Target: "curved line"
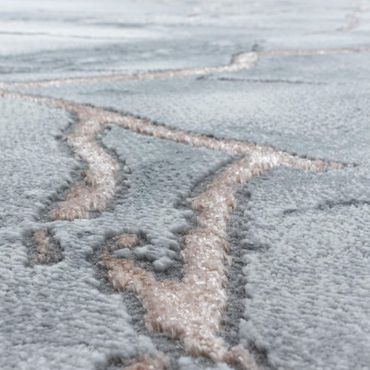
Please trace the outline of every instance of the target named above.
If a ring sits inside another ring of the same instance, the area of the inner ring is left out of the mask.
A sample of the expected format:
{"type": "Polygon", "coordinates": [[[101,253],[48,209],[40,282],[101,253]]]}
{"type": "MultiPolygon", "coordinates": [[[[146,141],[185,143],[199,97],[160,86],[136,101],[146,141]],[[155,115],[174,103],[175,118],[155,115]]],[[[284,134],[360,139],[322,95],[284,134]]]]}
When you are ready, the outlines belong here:
{"type": "Polygon", "coordinates": [[[144,72],[140,72],[132,74],[113,74],[82,77],[77,77],[61,79],[23,82],[14,82],[0,83],[0,88],[5,89],[30,88],[58,87],[78,83],[91,84],[93,83],[107,81],[138,81],[156,79],[164,79],[169,78],[211,74],[212,73],[235,72],[251,68],[257,64],[259,57],[270,56],[317,56],[343,54],[370,53],[370,48],[363,47],[357,48],[340,48],[308,49],[288,49],[261,51],[242,52],[231,57],[230,63],[224,66],[187,68],[168,70],[163,70],[144,72]]]}
{"type": "Polygon", "coordinates": [[[160,70],[148,72],[142,72],[131,74],[116,74],[92,76],[50,80],[38,81],[7,83],[3,83],[0,87],[5,88],[35,88],[55,86],[59,86],[77,83],[92,83],[104,81],[131,81],[157,79],[162,79],[195,75],[201,75],[213,73],[230,72],[236,72],[245,69],[251,68],[257,61],[257,54],[254,52],[247,52],[243,53],[235,54],[231,59],[229,64],[223,66],[186,68],[167,70],[160,70]]]}
{"type": "MultiPolygon", "coordinates": [[[[50,213],[50,218],[71,220],[88,216],[92,210],[102,211],[113,198],[117,184],[116,174],[120,165],[100,147],[95,139],[108,123],[112,123],[139,134],[151,136],[199,147],[222,151],[242,158],[236,160],[221,173],[215,177],[207,189],[193,200],[192,207],[197,214],[197,226],[185,235],[182,253],[184,261],[184,277],[180,283],[172,280],[156,281],[153,275],[137,266],[131,261],[112,258],[104,248],[101,258],[108,270],[108,277],[116,288],[123,289],[130,285],[139,296],[147,312],[145,319],[148,326],[182,340],[186,351],[194,355],[205,355],[216,361],[223,361],[242,368],[256,369],[257,365],[246,350],[236,347],[229,350],[222,339],[217,334],[221,324],[222,312],[226,304],[226,297],[224,286],[227,281],[225,262],[227,258],[226,225],[235,205],[235,189],[239,184],[244,183],[270,169],[282,165],[305,170],[318,171],[328,168],[344,168],[343,164],[303,158],[266,146],[258,145],[236,140],[217,139],[155,124],[148,120],[54,98],[2,91],[0,96],[19,98],[25,99],[51,107],[63,109],[77,116],[77,123],[67,138],[68,143],[79,157],[87,162],[87,169],[82,182],[74,185],[64,201],[50,213]]],[[[307,51],[271,51],[256,53],[244,53],[233,57],[230,64],[222,67],[198,68],[161,72],[148,72],[136,75],[120,75],[106,78],[120,80],[162,78],[219,72],[234,72],[251,66],[257,59],[258,55],[270,56],[279,55],[319,55],[342,52],[354,52],[355,49],[324,49],[307,51]]],[[[42,252],[46,249],[47,233],[36,234],[41,241],[42,252]]],[[[123,237],[122,243],[135,243],[135,238],[123,237]]],[[[91,82],[95,80],[89,79],[71,79],[63,81],[91,82]]],[[[56,81],[48,81],[49,86],[56,81]]]]}
{"type": "MultiPolygon", "coordinates": [[[[227,303],[225,288],[227,282],[226,265],[229,257],[227,253],[229,249],[226,232],[227,223],[235,207],[235,193],[238,186],[262,174],[266,171],[281,164],[278,151],[266,157],[264,153],[256,151],[250,155],[234,161],[212,180],[204,192],[193,199],[192,208],[197,214],[196,226],[185,235],[181,253],[184,263],[184,275],[181,281],[171,280],[157,280],[153,274],[138,266],[134,261],[112,257],[110,252],[122,246],[118,245],[112,249],[104,247],[99,260],[107,270],[108,279],[116,290],[132,290],[137,295],[146,311],[145,318],[146,326],[153,331],[162,332],[171,338],[181,340],[187,353],[193,356],[203,355],[217,362],[225,362],[236,368],[246,370],[258,370],[257,364],[247,349],[237,346],[230,349],[218,333],[221,328],[222,315],[227,303]]],[[[129,234],[123,234],[117,239],[130,240],[135,239],[129,234]]],[[[131,248],[135,246],[136,242],[123,245],[131,248]]]]}
{"type": "Polygon", "coordinates": [[[120,369],[125,370],[171,370],[170,363],[169,359],[161,352],[157,352],[149,355],[147,354],[136,360],[132,363],[120,369]]]}
{"type": "Polygon", "coordinates": [[[52,264],[60,262],[63,258],[63,252],[58,242],[55,241],[47,229],[41,229],[35,231],[32,236],[34,246],[34,250],[32,252],[31,260],[32,264],[52,264]]]}
{"type": "Polygon", "coordinates": [[[353,31],[359,27],[361,23],[362,23],[360,18],[362,14],[363,11],[367,11],[370,9],[362,4],[362,1],[357,1],[357,6],[353,9],[351,13],[345,15],[345,17],[346,23],[343,25],[337,28],[332,30],[312,32],[311,32],[306,35],[328,35],[338,33],[349,33],[353,31]]]}
{"type": "Polygon", "coordinates": [[[204,135],[191,133],[178,129],[170,128],[163,125],[157,125],[149,120],[135,117],[131,115],[124,115],[99,108],[87,106],[55,98],[8,92],[2,91],[0,96],[5,96],[26,99],[51,107],[63,109],[77,116],[77,123],[67,138],[68,143],[79,157],[87,163],[87,169],[83,174],[83,181],[73,186],[64,201],[60,202],[56,208],[50,212],[49,216],[54,220],[58,219],[71,220],[78,218],[88,218],[91,211],[101,212],[106,209],[109,203],[113,198],[116,191],[117,183],[116,175],[119,168],[119,163],[101,148],[96,141],[97,136],[103,131],[107,124],[114,124],[139,134],[168,140],[188,145],[220,151],[237,156],[260,156],[264,161],[269,161],[273,164],[314,171],[318,171],[328,168],[338,169],[343,168],[343,164],[318,160],[312,160],[287,153],[268,146],[263,146],[242,141],[211,138],[204,135]]]}
{"type": "MultiPolygon", "coordinates": [[[[181,340],[186,352],[194,356],[204,355],[216,362],[226,362],[230,364],[238,364],[238,368],[256,370],[257,366],[247,350],[235,347],[229,350],[226,344],[218,334],[221,325],[222,315],[227,303],[225,288],[227,281],[225,262],[227,258],[228,244],[226,240],[226,226],[235,206],[235,190],[239,186],[278,164],[268,160],[257,153],[235,161],[214,178],[205,191],[192,200],[192,208],[197,214],[197,226],[184,235],[184,245],[181,252],[184,262],[184,276],[181,281],[169,280],[156,280],[154,275],[138,266],[132,261],[111,257],[107,247],[103,248],[100,260],[108,271],[108,278],[116,290],[132,289],[140,299],[146,311],[145,319],[146,325],[154,331],[162,332],[172,338],[181,340]]],[[[130,235],[122,235],[127,239],[130,235]]]]}

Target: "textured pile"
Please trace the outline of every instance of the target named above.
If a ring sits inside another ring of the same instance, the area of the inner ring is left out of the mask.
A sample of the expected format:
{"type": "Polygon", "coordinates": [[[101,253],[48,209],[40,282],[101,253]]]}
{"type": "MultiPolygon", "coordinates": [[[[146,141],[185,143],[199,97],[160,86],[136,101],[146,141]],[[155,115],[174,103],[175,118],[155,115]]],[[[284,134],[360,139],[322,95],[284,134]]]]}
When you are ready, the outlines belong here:
{"type": "Polygon", "coordinates": [[[361,370],[370,368],[370,43],[370,1],[331,0],[327,1],[167,1],[23,1],[3,0],[0,18],[0,369],[4,370],[124,370],[237,370],[361,370]]]}

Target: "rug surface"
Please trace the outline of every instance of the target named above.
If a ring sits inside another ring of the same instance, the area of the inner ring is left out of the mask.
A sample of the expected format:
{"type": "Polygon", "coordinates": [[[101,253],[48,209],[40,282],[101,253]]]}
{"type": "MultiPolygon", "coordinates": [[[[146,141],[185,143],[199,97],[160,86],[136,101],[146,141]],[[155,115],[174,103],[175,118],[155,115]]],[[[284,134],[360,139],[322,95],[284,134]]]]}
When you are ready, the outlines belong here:
{"type": "Polygon", "coordinates": [[[0,369],[5,370],[150,370],[232,370],[370,370],[370,1],[225,0],[215,1],[77,0],[73,1],[1,0],[0,19],[0,369]]]}

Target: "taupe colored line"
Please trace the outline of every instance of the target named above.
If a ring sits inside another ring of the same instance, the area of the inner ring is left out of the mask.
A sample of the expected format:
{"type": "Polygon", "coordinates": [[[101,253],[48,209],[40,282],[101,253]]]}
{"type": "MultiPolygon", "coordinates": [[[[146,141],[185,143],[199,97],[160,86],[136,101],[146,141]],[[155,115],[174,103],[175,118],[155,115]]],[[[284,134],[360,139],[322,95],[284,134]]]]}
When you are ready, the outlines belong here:
{"type": "Polygon", "coordinates": [[[102,211],[106,208],[116,192],[117,181],[116,176],[120,164],[100,146],[97,141],[97,136],[104,128],[105,120],[100,117],[94,109],[87,108],[81,109],[69,109],[70,107],[66,107],[70,111],[77,115],[78,122],[67,137],[67,142],[80,158],[87,163],[87,169],[82,174],[82,181],[74,185],[63,202],[60,202],[57,207],[48,214],[51,219],[61,219],[72,220],[78,218],[88,218],[91,211],[102,211]]]}
{"type": "Polygon", "coordinates": [[[355,29],[360,25],[360,19],[359,17],[362,11],[358,10],[350,14],[346,17],[347,19],[347,23],[345,26],[341,27],[340,27],[335,31],[340,32],[351,32],[355,29]]]}
{"type": "Polygon", "coordinates": [[[310,49],[286,49],[266,51],[262,51],[257,54],[260,56],[320,56],[342,54],[351,54],[366,53],[370,53],[370,48],[366,47],[357,47],[355,48],[332,48],[310,49]]]}
{"type": "Polygon", "coordinates": [[[0,96],[6,96],[26,99],[52,107],[63,109],[77,116],[77,122],[67,138],[67,142],[78,156],[87,163],[87,168],[83,174],[83,180],[79,183],[74,185],[66,197],[49,215],[51,219],[73,220],[77,218],[88,218],[91,211],[101,212],[106,209],[116,192],[117,186],[117,172],[119,168],[119,163],[101,148],[96,140],[98,134],[102,132],[107,124],[114,124],[140,134],[160,138],[198,147],[202,147],[225,152],[232,155],[242,156],[259,154],[270,158],[271,163],[309,170],[318,170],[326,168],[342,168],[343,164],[303,158],[265,146],[258,145],[236,140],[218,139],[192,133],[155,124],[148,120],[108,111],[104,109],[86,106],[60,99],[7,92],[2,92],[0,96]]]}
{"type": "MultiPolygon", "coordinates": [[[[215,361],[223,361],[236,368],[254,370],[258,368],[248,350],[238,346],[229,349],[218,333],[221,327],[222,313],[226,305],[227,298],[224,287],[227,283],[226,266],[228,245],[226,241],[226,224],[235,205],[235,190],[238,185],[247,181],[269,169],[281,165],[315,171],[330,168],[343,168],[341,164],[301,158],[269,147],[252,144],[236,140],[222,140],[167,127],[163,125],[157,125],[148,120],[54,98],[14,93],[3,91],[0,96],[5,96],[25,99],[49,106],[66,110],[77,117],[77,121],[67,138],[67,142],[79,157],[87,163],[87,169],[83,174],[83,180],[73,186],[64,201],[59,203],[49,216],[53,219],[73,220],[77,218],[88,218],[91,211],[104,211],[117,191],[117,172],[120,164],[97,144],[97,137],[107,124],[114,124],[138,133],[199,147],[222,151],[242,158],[234,162],[215,178],[205,191],[193,200],[192,207],[197,214],[197,226],[184,236],[184,246],[181,253],[184,261],[184,278],[180,281],[167,280],[157,281],[152,274],[136,266],[132,261],[113,258],[107,248],[103,249],[101,260],[107,269],[109,279],[116,289],[131,288],[137,293],[146,310],[145,320],[148,327],[152,330],[160,331],[172,338],[177,338],[181,340],[186,351],[193,356],[204,355],[215,361]]],[[[173,77],[175,75],[184,75],[239,70],[252,60],[246,54],[242,54],[227,67],[208,68],[200,70],[184,70],[153,74],[143,74],[137,79],[173,77]]],[[[160,366],[164,369],[168,366],[165,360],[161,357],[148,357],[130,366],[126,369],[148,369],[160,366]]],[[[35,232],[35,240],[42,258],[50,240],[43,230],[35,232]]],[[[118,247],[133,247],[138,241],[138,237],[131,235],[123,235],[114,241],[118,247]]],[[[283,51],[280,55],[292,55],[290,51],[283,51]]],[[[304,51],[293,55],[311,55],[304,51]]],[[[271,52],[265,52],[260,55],[275,55],[271,52]]]]}
{"type": "Polygon", "coordinates": [[[50,264],[58,262],[62,260],[63,256],[59,246],[52,240],[48,230],[44,229],[34,231],[33,236],[33,240],[35,247],[35,252],[33,257],[32,262],[36,264],[50,264]]]}
{"type": "Polygon", "coordinates": [[[335,31],[340,32],[351,32],[360,26],[361,22],[361,18],[360,20],[361,14],[365,11],[369,11],[369,10],[368,6],[363,5],[363,1],[359,0],[358,2],[357,0],[357,5],[352,12],[346,16],[347,22],[347,24],[339,28],[335,31]]]}
{"type": "MultiPolygon", "coordinates": [[[[145,321],[149,330],[162,332],[171,338],[178,339],[183,343],[185,351],[193,356],[205,356],[216,362],[225,362],[239,369],[254,370],[258,368],[250,353],[240,346],[229,349],[224,341],[218,334],[221,329],[222,316],[227,303],[225,288],[227,284],[226,265],[229,258],[227,254],[229,246],[226,240],[226,226],[235,206],[235,193],[238,186],[260,175],[266,171],[282,164],[303,169],[318,170],[325,168],[324,162],[320,167],[316,164],[310,166],[299,158],[290,158],[288,163],[277,151],[271,152],[269,148],[260,148],[256,146],[241,159],[235,161],[214,178],[205,191],[193,199],[192,208],[197,214],[197,225],[185,235],[181,253],[184,263],[184,275],[182,281],[166,280],[156,280],[153,274],[139,267],[131,260],[115,258],[111,256],[111,250],[104,247],[100,258],[107,271],[108,278],[116,290],[130,289],[135,292],[146,310],[145,321]]],[[[135,243],[125,246],[134,247],[135,243]]],[[[123,235],[124,240],[130,235],[123,235]]]]}
{"type": "Polygon", "coordinates": [[[308,34],[315,35],[328,35],[338,33],[348,33],[353,31],[360,26],[361,22],[361,16],[364,11],[369,11],[370,8],[362,4],[362,1],[357,1],[357,5],[355,7],[352,12],[346,15],[346,24],[333,30],[313,32],[308,34]]]}
{"type": "Polygon", "coordinates": [[[235,72],[252,67],[257,62],[257,54],[254,52],[247,52],[233,55],[229,64],[222,66],[185,68],[169,70],[162,70],[145,72],[130,74],[114,74],[94,76],[39,81],[35,81],[15,83],[11,83],[0,85],[3,88],[9,87],[16,88],[36,88],[56,86],[56,87],[64,85],[84,83],[84,84],[108,81],[132,81],[139,80],[162,79],[185,76],[198,75],[203,75],[212,73],[231,72],[235,72]]]}
{"type": "Polygon", "coordinates": [[[132,74],[113,74],[93,76],[59,79],[38,81],[20,82],[12,82],[0,84],[0,88],[4,89],[13,88],[11,89],[32,88],[56,87],[74,84],[89,84],[107,81],[136,81],[156,79],[162,79],[188,76],[205,75],[213,73],[232,72],[237,72],[245,69],[249,69],[256,65],[260,57],[269,56],[317,56],[341,54],[364,53],[370,53],[370,48],[363,47],[357,48],[347,48],[303,49],[289,49],[245,52],[234,55],[228,65],[223,66],[186,68],[170,70],[163,70],[147,72],[140,72],[132,74]]]}
{"type": "Polygon", "coordinates": [[[124,367],[122,370],[170,370],[170,366],[168,360],[164,354],[160,352],[158,352],[152,355],[146,355],[129,365],[124,367]]]}

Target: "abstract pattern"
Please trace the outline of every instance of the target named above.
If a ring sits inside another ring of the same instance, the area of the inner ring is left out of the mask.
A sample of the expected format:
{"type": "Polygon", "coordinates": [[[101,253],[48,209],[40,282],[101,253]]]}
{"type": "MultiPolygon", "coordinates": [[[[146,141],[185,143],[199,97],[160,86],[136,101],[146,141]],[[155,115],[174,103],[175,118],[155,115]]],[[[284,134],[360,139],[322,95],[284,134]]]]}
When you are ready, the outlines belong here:
{"type": "MultiPolygon", "coordinates": [[[[153,264],[145,264],[138,257],[140,250],[149,261],[147,245],[151,238],[142,232],[124,224],[117,230],[108,233],[96,243],[90,267],[95,278],[107,289],[111,287],[120,294],[130,292],[139,300],[145,312],[143,319],[148,332],[154,337],[159,334],[175,341],[181,354],[200,361],[193,366],[214,366],[247,370],[283,368],[283,359],[263,359],[256,348],[265,346],[257,343],[254,347],[243,342],[234,344],[222,333],[225,314],[228,306],[228,289],[232,278],[229,273],[231,263],[229,226],[238,206],[238,192],[250,183],[252,187],[269,174],[287,171],[287,178],[293,172],[299,180],[299,173],[318,174],[322,177],[354,171],[359,167],[357,158],[339,155],[337,160],[326,159],[334,156],[300,155],[283,147],[254,142],[230,135],[209,134],[184,128],[169,122],[158,122],[144,114],[137,115],[104,104],[89,103],[88,90],[93,87],[119,83],[120,90],[127,84],[156,80],[161,81],[185,79],[216,79],[226,82],[250,82],[254,79],[245,74],[258,68],[272,58],[314,58],[368,57],[370,48],[366,42],[351,45],[339,42],[333,46],[261,48],[253,45],[249,50],[241,49],[229,56],[229,64],[166,68],[127,72],[101,73],[67,77],[8,81],[1,82],[0,99],[17,101],[59,111],[71,118],[73,124],[64,131],[63,138],[76,162],[83,163],[83,169],[65,185],[61,196],[49,198],[47,206],[42,206],[36,228],[33,226],[23,233],[23,240],[28,249],[28,269],[54,268],[63,263],[65,250],[60,235],[68,235],[74,227],[83,229],[85,220],[94,220],[98,227],[102,215],[115,211],[119,198],[132,196],[122,183],[130,183],[130,176],[134,176],[119,155],[108,148],[102,139],[112,127],[122,131],[123,135],[154,139],[208,151],[226,158],[214,169],[192,183],[192,190],[182,206],[191,218],[190,224],[179,225],[171,230],[178,238],[168,242],[169,250],[174,249],[173,256],[179,260],[177,275],[167,272],[173,261],[167,254],[152,258],[153,264]],[[84,97],[80,99],[79,91],[83,91],[84,97]]],[[[135,351],[123,358],[99,359],[97,368],[123,368],[127,370],[166,369],[180,368],[179,356],[154,346],[149,353],[135,351]]],[[[368,12],[368,7],[361,2],[346,18],[345,24],[329,30],[305,33],[306,37],[351,33],[361,26],[363,12],[368,12]]],[[[351,200],[333,204],[328,201],[322,208],[368,205],[368,201],[351,200]]],[[[286,80],[261,79],[257,82],[268,83],[286,83],[286,80]]],[[[285,216],[308,211],[293,208],[286,210],[285,216]]],[[[245,246],[255,245],[246,239],[240,243],[245,246]]],[[[181,208],[178,203],[171,208],[181,208]]],[[[63,364],[58,364],[57,368],[63,368],[63,364]]]]}
{"type": "MultiPolygon", "coordinates": [[[[172,280],[157,282],[151,274],[136,266],[129,260],[111,258],[107,249],[102,250],[101,261],[108,271],[108,277],[115,289],[124,289],[129,285],[137,293],[146,310],[146,324],[152,330],[158,330],[175,339],[179,338],[183,341],[186,352],[194,356],[204,355],[217,362],[222,360],[241,369],[258,369],[249,352],[239,347],[235,347],[228,351],[226,345],[217,335],[226,303],[226,295],[223,288],[227,283],[225,262],[227,258],[226,224],[235,205],[234,193],[237,186],[276,166],[284,165],[305,170],[323,170],[327,168],[341,169],[344,165],[294,157],[286,153],[243,142],[218,140],[174,130],[132,117],[126,117],[100,109],[88,107],[56,99],[17,94],[13,96],[29,99],[55,107],[66,109],[77,117],[78,122],[67,138],[69,145],[89,166],[83,174],[83,180],[72,187],[65,200],[59,203],[49,214],[50,219],[63,219],[70,220],[89,217],[89,211],[102,212],[114,196],[116,185],[116,176],[119,166],[96,142],[97,135],[102,129],[105,123],[116,123],[141,134],[151,135],[196,146],[203,146],[217,150],[224,150],[230,154],[246,156],[234,162],[214,178],[207,190],[192,201],[193,210],[197,213],[197,226],[184,236],[184,244],[182,254],[184,265],[184,277],[180,283],[172,280]]],[[[37,253],[36,259],[38,263],[54,258],[50,239],[44,230],[37,230],[34,235],[37,253]]],[[[237,70],[241,68],[233,60],[229,67],[194,70],[194,74],[237,70]]],[[[136,239],[132,236],[127,236],[128,241],[123,241],[124,247],[134,247],[136,239]]],[[[177,73],[169,71],[164,77],[171,77],[177,73]]],[[[153,366],[147,359],[143,368],[153,366]]],[[[12,93],[2,92],[3,96],[12,96],[12,93]]]]}

